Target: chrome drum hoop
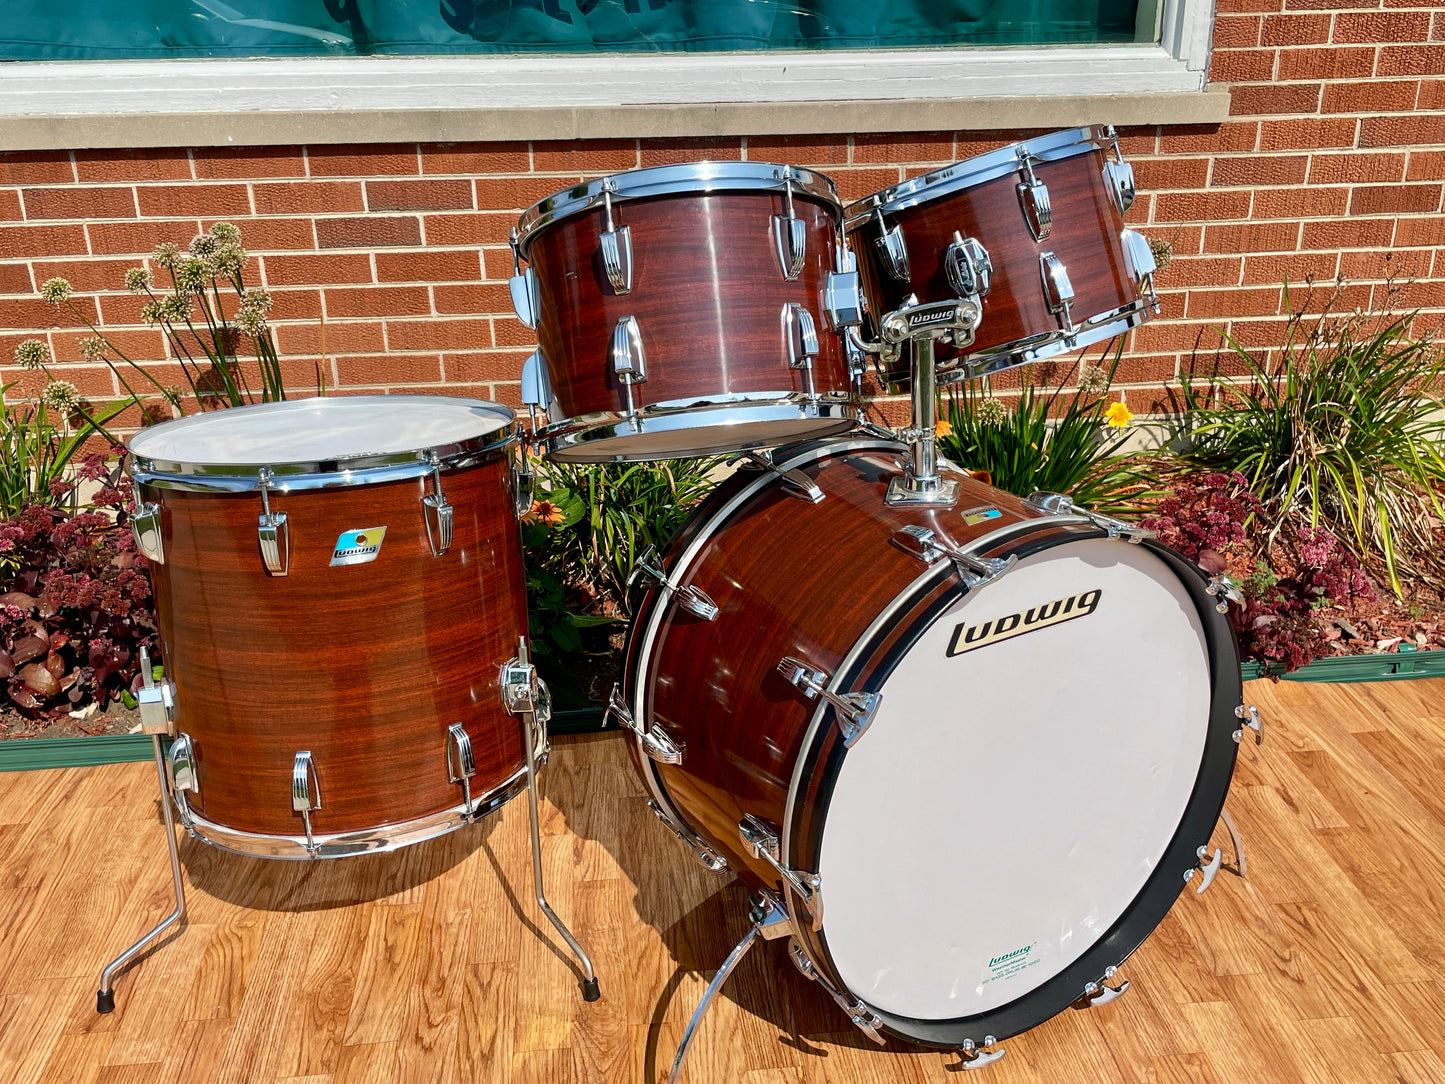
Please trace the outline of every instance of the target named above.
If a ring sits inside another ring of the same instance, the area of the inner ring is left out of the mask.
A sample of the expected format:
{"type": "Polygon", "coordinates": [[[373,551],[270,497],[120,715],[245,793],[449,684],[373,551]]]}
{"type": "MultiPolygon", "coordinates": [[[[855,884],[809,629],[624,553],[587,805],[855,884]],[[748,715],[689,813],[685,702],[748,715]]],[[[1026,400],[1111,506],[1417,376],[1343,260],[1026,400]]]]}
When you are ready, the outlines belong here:
{"type": "Polygon", "coordinates": [[[1116,136],[1113,126],[1099,125],[1054,132],[993,150],[932,171],[888,187],[849,205],[846,210],[845,232],[850,231],[880,210],[886,215],[891,215],[1018,172],[1023,158],[1036,163],[1058,161],[1095,151],[1105,151],[1113,146],[1116,136]]]}
{"type": "Polygon", "coordinates": [[[639,453],[608,453],[607,445],[611,441],[648,434],[679,433],[694,429],[740,426],[760,423],[834,419],[839,423],[836,433],[845,432],[861,423],[861,407],[850,393],[824,393],[814,397],[794,392],[710,397],[644,406],[634,415],[615,412],[599,412],[568,419],[540,429],[536,437],[548,456],[565,462],[626,462],[721,454],[777,445],[776,441],[740,441],[715,450],[674,452],[664,456],[639,453]]]}
{"type": "Polygon", "coordinates": [[[534,236],[550,225],[603,204],[605,187],[610,185],[613,205],[632,200],[678,195],[703,195],[732,192],[783,193],[790,178],[794,195],[827,204],[841,218],[842,208],[833,179],[815,171],[779,163],[728,161],[703,161],[691,163],[652,167],[610,175],[561,190],[526,209],[518,219],[517,252],[525,259],[534,236]]]}
{"type": "MultiPolygon", "coordinates": [[[[261,469],[270,471],[273,491],[284,492],[369,485],[420,478],[432,473],[434,463],[444,471],[462,469],[493,461],[506,453],[520,440],[520,428],[511,411],[500,404],[489,404],[506,412],[508,419],[504,424],[474,437],[438,445],[385,453],[349,455],[324,460],[259,462],[252,464],[185,462],[144,455],[132,447],[129,451],[128,472],[137,483],[153,487],[198,492],[238,493],[258,490],[261,469]]],[[[359,400],[386,399],[382,396],[352,396],[332,399],[319,397],[264,404],[269,415],[291,411],[340,411],[359,400]]],[[[408,396],[408,403],[426,399],[453,406],[459,400],[449,396],[408,396]]],[[[168,423],[204,425],[205,413],[168,423]]],[[[147,429],[128,438],[128,445],[146,436],[147,429]]]]}
{"type": "Polygon", "coordinates": [[[293,860],[340,858],[388,852],[438,837],[471,824],[499,808],[526,789],[527,774],[524,766],[487,795],[476,799],[469,814],[463,804],[423,817],[373,828],[329,835],[315,834],[316,853],[309,852],[306,837],[253,833],[231,828],[206,820],[190,806],[182,792],[171,792],[183,824],[197,839],[224,851],[263,858],[293,860]]]}
{"type": "Polygon", "coordinates": [[[1072,336],[1061,331],[1045,336],[1019,340],[941,363],[938,367],[938,383],[947,384],[983,376],[1006,369],[1072,352],[1115,337],[1143,324],[1148,318],[1152,299],[1144,298],[1122,307],[1090,318],[1080,324],[1072,336]]]}

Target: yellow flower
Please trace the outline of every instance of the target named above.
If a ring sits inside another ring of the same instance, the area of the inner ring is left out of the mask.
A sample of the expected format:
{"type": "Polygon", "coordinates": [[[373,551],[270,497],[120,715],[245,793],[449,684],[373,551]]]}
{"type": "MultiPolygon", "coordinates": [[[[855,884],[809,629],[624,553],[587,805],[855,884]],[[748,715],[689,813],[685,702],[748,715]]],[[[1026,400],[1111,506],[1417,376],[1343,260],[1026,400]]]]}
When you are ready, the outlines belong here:
{"type": "Polygon", "coordinates": [[[536,522],[550,528],[561,524],[566,518],[564,513],[558,506],[547,500],[534,501],[529,511],[523,516],[523,522],[528,523],[536,522]]]}
{"type": "Polygon", "coordinates": [[[1134,415],[1123,401],[1110,404],[1103,417],[1111,428],[1121,429],[1127,427],[1134,415]]]}
{"type": "Polygon", "coordinates": [[[950,422],[946,419],[939,419],[936,425],[935,430],[936,436],[940,438],[949,437],[952,433],[952,427],[950,422]]]}

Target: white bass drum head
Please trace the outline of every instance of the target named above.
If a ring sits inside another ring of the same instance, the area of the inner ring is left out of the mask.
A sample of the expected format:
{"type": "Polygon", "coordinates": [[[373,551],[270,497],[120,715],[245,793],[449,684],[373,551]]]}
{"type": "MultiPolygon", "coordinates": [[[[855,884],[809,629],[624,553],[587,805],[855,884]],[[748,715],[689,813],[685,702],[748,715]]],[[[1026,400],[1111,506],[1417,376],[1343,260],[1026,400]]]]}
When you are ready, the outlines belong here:
{"type": "Polygon", "coordinates": [[[823,829],[819,870],[826,905],[823,935],[838,975],[864,1002],[897,1016],[934,1021],[974,1016],[1000,1007],[1045,984],[1104,937],[1130,906],[1176,836],[1200,772],[1211,712],[1211,667],[1200,613],[1174,572],[1147,548],[1096,538],[1065,543],[1031,555],[998,580],[963,597],[928,628],[883,683],[881,708],[870,728],[842,759],[823,829]]]}

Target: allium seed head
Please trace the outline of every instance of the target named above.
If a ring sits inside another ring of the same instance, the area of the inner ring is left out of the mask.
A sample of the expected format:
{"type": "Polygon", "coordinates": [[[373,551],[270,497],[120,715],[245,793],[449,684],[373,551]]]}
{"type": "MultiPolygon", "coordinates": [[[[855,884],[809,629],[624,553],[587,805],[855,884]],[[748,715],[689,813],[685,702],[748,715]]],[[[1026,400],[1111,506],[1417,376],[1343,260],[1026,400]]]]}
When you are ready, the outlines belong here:
{"type": "Polygon", "coordinates": [[[157,302],[152,300],[144,303],[141,308],[140,315],[142,322],[148,326],[153,326],[160,320],[162,313],[161,305],[157,302]]]}
{"type": "Polygon", "coordinates": [[[223,221],[213,224],[208,233],[219,241],[225,244],[239,245],[241,237],[240,229],[230,222],[223,221]]]}
{"type": "Polygon", "coordinates": [[[127,290],[133,293],[140,293],[151,287],[153,282],[152,274],[148,268],[142,266],[128,269],[125,274],[124,283],[127,290]]]}
{"type": "Polygon", "coordinates": [[[180,257],[180,249],[173,243],[165,242],[158,245],[154,250],[152,256],[153,262],[163,269],[173,270],[176,266],[180,257]]]}
{"type": "Polygon", "coordinates": [[[57,380],[49,383],[43,390],[40,397],[43,404],[56,411],[67,412],[75,408],[80,402],[78,390],[74,384],[63,380],[57,380]]]}
{"type": "Polygon", "coordinates": [[[203,293],[210,284],[211,275],[205,260],[193,258],[184,260],[176,269],[177,287],[179,291],[195,294],[203,293]]]}
{"type": "Polygon", "coordinates": [[[180,293],[169,295],[161,304],[160,317],[168,322],[183,323],[189,319],[191,312],[191,299],[189,295],[180,293]]]}
{"type": "Polygon", "coordinates": [[[214,255],[218,242],[217,238],[209,234],[197,234],[189,245],[190,254],[199,259],[206,259],[214,255]]]}
{"type": "Polygon", "coordinates": [[[81,341],[80,348],[83,359],[90,362],[104,361],[108,346],[104,339],[92,336],[81,341]]]}
{"type": "Polygon", "coordinates": [[[23,368],[30,370],[40,369],[52,360],[51,354],[48,346],[43,340],[31,338],[23,341],[15,348],[15,362],[23,368]]]}
{"type": "Polygon", "coordinates": [[[980,425],[994,427],[1002,426],[1007,422],[1008,411],[1002,401],[993,397],[987,397],[980,400],[977,405],[977,417],[980,425]]]}
{"type": "Polygon", "coordinates": [[[42,298],[49,303],[57,305],[69,298],[72,291],[71,285],[65,278],[55,277],[44,282],[41,288],[42,298]]]}

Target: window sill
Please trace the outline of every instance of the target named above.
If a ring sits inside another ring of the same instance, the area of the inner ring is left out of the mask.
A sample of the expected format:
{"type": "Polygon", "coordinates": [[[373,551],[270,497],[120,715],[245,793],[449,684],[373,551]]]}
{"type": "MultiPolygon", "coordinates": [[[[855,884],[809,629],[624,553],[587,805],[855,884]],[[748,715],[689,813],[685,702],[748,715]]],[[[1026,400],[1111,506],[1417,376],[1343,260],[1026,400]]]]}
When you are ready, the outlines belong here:
{"type": "Polygon", "coordinates": [[[1095,122],[1129,125],[1219,123],[1229,115],[1228,87],[1206,87],[1203,71],[1157,46],[1090,46],[818,54],[618,57],[354,58],[288,60],[103,61],[0,64],[0,145],[13,150],[386,142],[498,141],[546,139],[679,137],[1052,128],[1095,122]]]}

